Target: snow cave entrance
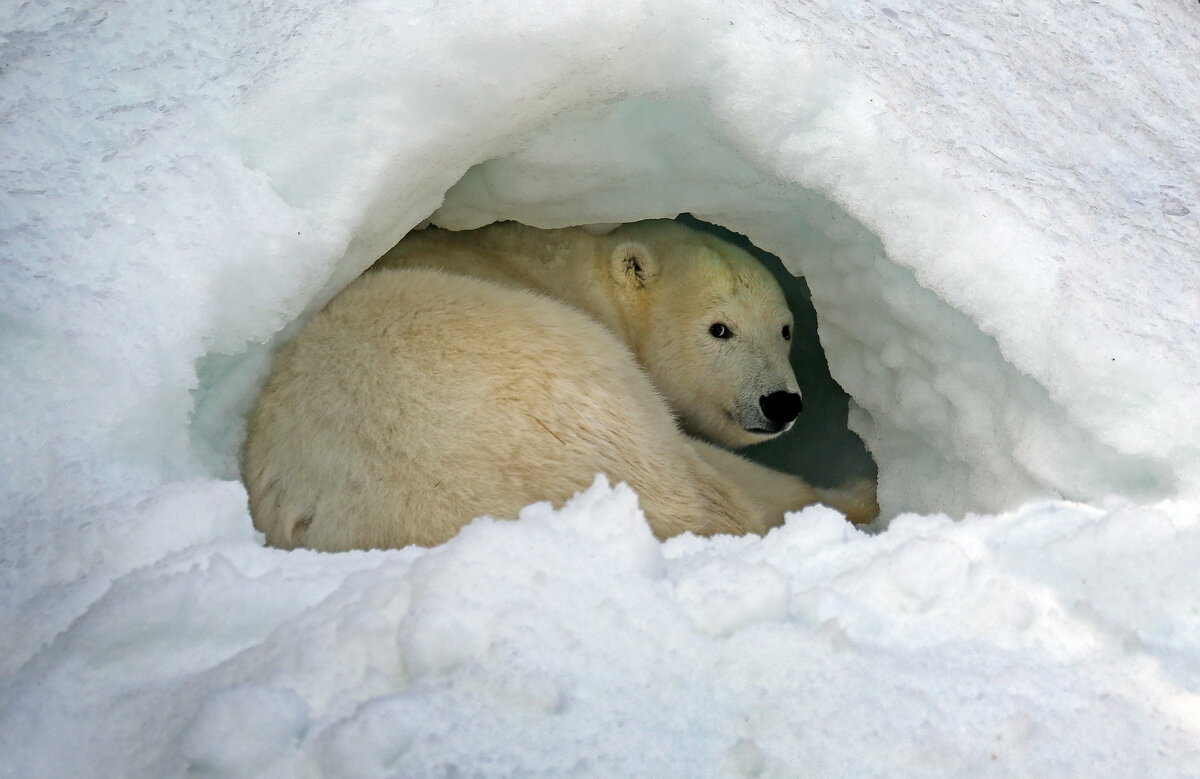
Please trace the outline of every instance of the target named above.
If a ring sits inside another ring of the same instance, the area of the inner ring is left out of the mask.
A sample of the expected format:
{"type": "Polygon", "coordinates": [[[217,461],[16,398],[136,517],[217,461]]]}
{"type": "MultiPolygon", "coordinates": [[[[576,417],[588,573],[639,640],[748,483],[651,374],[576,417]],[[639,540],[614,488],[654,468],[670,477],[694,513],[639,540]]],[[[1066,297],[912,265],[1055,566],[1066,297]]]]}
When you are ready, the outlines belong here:
{"type": "Polygon", "coordinates": [[[1036,497],[1082,498],[1114,492],[1135,496],[1161,494],[1162,476],[1151,464],[1112,453],[1072,421],[1042,386],[1007,362],[995,339],[892,258],[882,239],[833,199],[828,181],[819,187],[738,139],[737,128],[718,125],[703,103],[627,96],[602,106],[563,112],[539,127],[515,130],[468,150],[459,142],[456,166],[439,157],[442,174],[416,178],[408,169],[429,171],[425,157],[399,155],[372,187],[369,200],[343,256],[330,259],[328,276],[312,281],[292,320],[269,343],[235,356],[212,354],[202,360],[191,436],[195,451],[225,477],[236,478],[246,418],[265,380],[271,354],[313,313],[407,234],[426,221],[446,229],[466,230],[505,220],[546,228],[682,217],[752,246],[783,281],[798,318],[794,358],[806,408],[792,432],[745,452],[765,464],[827,487],[877,473],[883,523],[900,512],[941,513],[996,512],[1036,497]]]}

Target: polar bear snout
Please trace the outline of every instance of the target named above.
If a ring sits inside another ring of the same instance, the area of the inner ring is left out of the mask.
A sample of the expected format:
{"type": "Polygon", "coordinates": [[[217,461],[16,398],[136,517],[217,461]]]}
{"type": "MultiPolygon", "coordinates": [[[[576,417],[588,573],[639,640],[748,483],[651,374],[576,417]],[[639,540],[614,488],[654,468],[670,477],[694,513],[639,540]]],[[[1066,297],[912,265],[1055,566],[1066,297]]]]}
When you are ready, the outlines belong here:
{"type": "Polygon", "coordinates": [[[750,439],[744,439],[743,445],[759,442],[776,436],[789,430],[802,409],[802,399],[799,393],[784,389],[757,396],[752,396],[735,405],[733,410],[727,415],[746,433],[752,434],[750,439]]]}
{"type": "Polygon", "coordinates": [[[763,415],[773,428],[768,432],[779,432],[790,426],[802,411],[802,399],[800,394],[783,390],[760,396],[759,405],[763,415]]]}

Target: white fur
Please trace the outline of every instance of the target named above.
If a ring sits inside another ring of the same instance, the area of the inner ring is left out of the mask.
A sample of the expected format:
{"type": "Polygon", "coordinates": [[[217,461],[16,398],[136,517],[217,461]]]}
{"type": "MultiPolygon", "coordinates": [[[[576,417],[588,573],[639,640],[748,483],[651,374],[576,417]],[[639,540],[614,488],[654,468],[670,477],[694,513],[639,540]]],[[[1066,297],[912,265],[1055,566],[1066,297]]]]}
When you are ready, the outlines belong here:
{"type": "Polygon", "coordinates": [[[790,344],[781,334],[784,326],[792,328],[793,320],[780,286],[760,262],[731,244],[668,219],[627,224],[599,237],[579,228],[541,230],[510,222],[468,232],[429,230],[413,233],[378,262],[383,267],[434,267],[542,293],[585,311],[613,331],[631,349],[688,432],[724,446],[740,447],[767,440],[779,434],[754,432],[748,429],[765,427],[759,404],[760,397],[778,390],[800,393],[788,356],[790,344]],[[728,340],[714,339],[708,329],[716,321],[729,326],[736,335],[728,340]]]}
{"type": "Polygon", "coordinates": [[[759,466],[680,432],[661,390],[695,427],[735,444],[748,436],[728,415],[712,411],[787,378],[765,335],[789,317],[775,282],[751,258],[728,260],[726,245],[701,235],[672,223],[642,223],[598,237],[579,230],[540,231],[508,224],[457,234],[434,230],[413,234],[381,260],[379,267],[349,285],[281,351],[250,423],[243,470],[255,523],[273,546],[337,550],[441,543],[476,515],[510,517],[529,502],[548,500],[560,504],[602,472],[635,488],[656,535],[762,532],[780,522],[784,512],[822,499],[863,521],[874,515],[873,494],[820,493],[798,479],[759,466]],[[746,333],[746,354],[706,348],[708,320],[715,312],[746,333]]]}

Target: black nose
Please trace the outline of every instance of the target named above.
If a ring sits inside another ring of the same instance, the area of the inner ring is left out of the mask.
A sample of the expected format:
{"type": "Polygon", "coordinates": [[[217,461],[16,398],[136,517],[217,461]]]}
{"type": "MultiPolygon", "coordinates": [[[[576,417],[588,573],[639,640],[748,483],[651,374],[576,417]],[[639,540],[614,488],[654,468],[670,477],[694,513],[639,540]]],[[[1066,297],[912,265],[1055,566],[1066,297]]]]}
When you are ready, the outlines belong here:
{"type": "Polygon", "coordinates": [[[802,409],[802,400],[800,394],[784,391],[779,391],[760,397],[760,407],[764,415],[772,424],[781,429],[794,421],[802,409]]]}

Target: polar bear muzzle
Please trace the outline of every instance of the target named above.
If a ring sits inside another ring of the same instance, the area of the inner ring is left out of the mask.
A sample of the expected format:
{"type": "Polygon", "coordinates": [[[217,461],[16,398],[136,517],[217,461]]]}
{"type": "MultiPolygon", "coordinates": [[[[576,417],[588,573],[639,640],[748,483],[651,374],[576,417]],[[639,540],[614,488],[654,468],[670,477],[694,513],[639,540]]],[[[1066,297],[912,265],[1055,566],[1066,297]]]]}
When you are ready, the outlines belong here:
{"type": "Polygon", "coordinates": [[[767,432],[779,432],[790,426],[802,411],[802,399],[800,394],[782,390],[759,397],[759,405],[762,413],[774,428],[767,432]]]}
{"type": "Polygon", "coordinates": [[[784,389],[761,395],[754,399],[747,398],[736,404],[728,416],[743,430],[756,436],[773,437],[787,431],[792,425],[802,410],[802,399],[801,394],[784,389]]]}

